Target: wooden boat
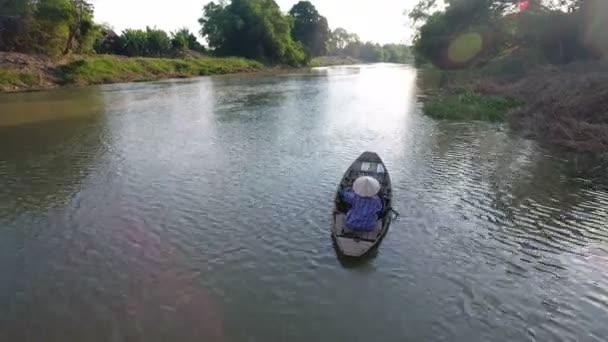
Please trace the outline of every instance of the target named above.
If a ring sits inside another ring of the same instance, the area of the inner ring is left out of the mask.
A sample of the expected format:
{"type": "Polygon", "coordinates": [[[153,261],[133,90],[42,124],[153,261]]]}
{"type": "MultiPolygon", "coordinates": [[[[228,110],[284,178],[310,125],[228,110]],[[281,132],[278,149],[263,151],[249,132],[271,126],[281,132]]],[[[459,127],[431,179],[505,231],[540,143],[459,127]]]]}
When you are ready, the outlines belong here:
{"type": "Polygon", "coordinates": [[[345,256],[356,257],[360,257],[366,254],[378,245],[387,233],[392,220],[398,216],[398,213],[392,209],[392,187],[389,174],[382,160],[376,153],[370,152],[365,152],[359,156],[347,170],[344,175],[339,185],[335,200],[335,206],[333,216],[332,236],[336,244],[337,249],[345,256]],[[369,232],[356,232],[351,230],[346,227],[346,215],[348,211],[348,204],[342,200],[340,193],[347,188],[351,188],[354,182],[360,176],[370,176],[375,178],[381,183],[381,189],[378,195],[383,203],[383,208],[375,229],[369,232]]]}

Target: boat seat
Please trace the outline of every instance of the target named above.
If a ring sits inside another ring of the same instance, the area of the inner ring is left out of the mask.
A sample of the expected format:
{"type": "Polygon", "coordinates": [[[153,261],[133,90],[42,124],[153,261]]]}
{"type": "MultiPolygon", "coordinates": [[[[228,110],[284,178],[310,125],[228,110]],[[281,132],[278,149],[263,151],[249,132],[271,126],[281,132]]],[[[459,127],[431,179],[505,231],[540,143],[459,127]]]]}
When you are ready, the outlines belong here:
{"type": "Polygon", "coordinates": [[[378,220],[376,226],[373,231],[367,232],[362,232],[354,231],[350,229],[346,226],[346,214],[340,213],[335,215],[336,225],[336,236],[352,237],[351,236],[361,239],[368,240],[376,240],[378,236],[382,230],[382,220],[378,220]]]}

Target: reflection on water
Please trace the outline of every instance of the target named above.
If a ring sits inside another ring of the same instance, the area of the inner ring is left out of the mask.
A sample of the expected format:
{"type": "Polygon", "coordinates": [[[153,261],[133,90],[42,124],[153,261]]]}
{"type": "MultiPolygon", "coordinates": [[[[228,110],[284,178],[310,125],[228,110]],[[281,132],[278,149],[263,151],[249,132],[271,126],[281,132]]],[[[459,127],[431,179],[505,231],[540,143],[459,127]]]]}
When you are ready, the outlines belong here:
{"type": "Polygon", "coordinates": [[[495,124],[437,122],[422,115],[417,71],[404,67],[383,65],[322,68],[289,74],[241,75],[3,96],[0,135],[0,271],[8,280],[0,283],[0,340],[173,341],[224,340],[228,341],[395,340],[451,341],[602,340],[608,333],[608,277],[603,271],[608,263],[608,193],[595,189],[594,182],[567,176],[567,161],[495,124]],[[356,263],[337,258],[329,234],[333,193],[343,171],[364,150],[378,151],[387,164],[395,186],[395,204],[402,214],[374,256],[356,263]]]}

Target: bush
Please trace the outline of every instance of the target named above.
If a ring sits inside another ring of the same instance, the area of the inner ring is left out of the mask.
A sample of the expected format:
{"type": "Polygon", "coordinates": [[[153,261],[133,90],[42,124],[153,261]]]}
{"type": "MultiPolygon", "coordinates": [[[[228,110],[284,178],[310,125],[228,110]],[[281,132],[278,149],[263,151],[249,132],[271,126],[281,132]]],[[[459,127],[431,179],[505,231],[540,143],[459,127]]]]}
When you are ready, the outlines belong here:
{"type": "Polygon", "coordinates": [[[520,103],[514,100],[498,96],[491,96],[483,95],[467,90],[459,90],[451,94],[441,94],[436,97],[425,104],[424,110],[426,114],[432,117],[440,119],[463,120],[504,121],[506,113],[511,109],[518,107],[520,103]]]}

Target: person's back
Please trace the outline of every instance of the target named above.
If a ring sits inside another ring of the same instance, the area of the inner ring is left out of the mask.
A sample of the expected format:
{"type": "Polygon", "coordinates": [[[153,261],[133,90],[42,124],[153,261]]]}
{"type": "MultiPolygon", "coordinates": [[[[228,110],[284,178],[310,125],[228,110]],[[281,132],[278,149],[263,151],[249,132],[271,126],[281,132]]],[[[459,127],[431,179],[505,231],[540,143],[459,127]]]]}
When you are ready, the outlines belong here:
{"type": "Polygon", "coordinates": [[[346,217],[346,224],[347,228],[357,231],[371,231],[377,226],[378,214],[381,211],[382,207],[381,201],[378,196],[366,197],[361,196],[351,191],[347,191],[342,194],[343,199],[351,205],[346,217]]]}

